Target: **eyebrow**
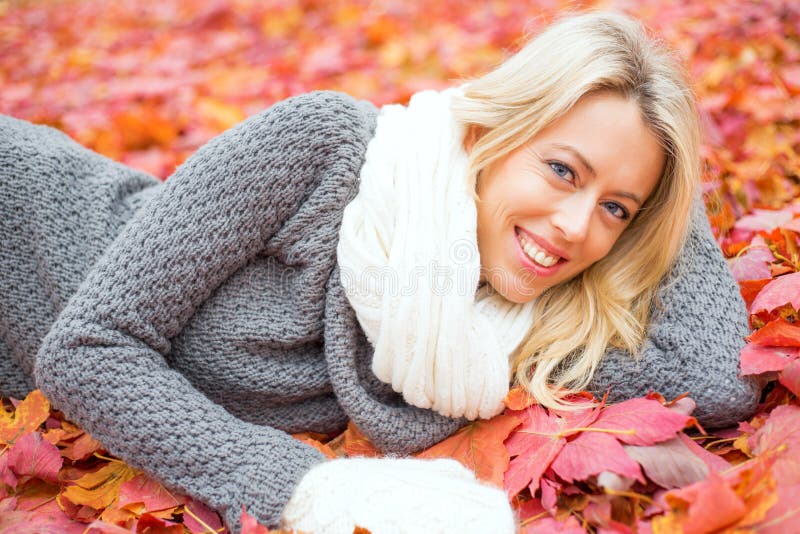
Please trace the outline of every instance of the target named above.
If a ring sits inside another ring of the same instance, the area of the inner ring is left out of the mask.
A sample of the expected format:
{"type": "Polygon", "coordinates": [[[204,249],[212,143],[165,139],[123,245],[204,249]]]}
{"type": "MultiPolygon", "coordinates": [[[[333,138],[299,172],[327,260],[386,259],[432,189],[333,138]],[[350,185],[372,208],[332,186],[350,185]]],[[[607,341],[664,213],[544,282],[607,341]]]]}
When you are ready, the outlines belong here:
{"type": "MultiPolygon", "coordinates": [[[[559,143],[552,143],[552,147],[564,150],[574,155],[589,172],[594,177],[596,177],[596,172],[594,168],[582,154],[575,148],[573,146],[559,143]]],[[[635,194],[623,191],[615,191],[610,194],[617,196],[628,198],[634,201],[640,206],[643,204],[642,200],[635,194]]]]}

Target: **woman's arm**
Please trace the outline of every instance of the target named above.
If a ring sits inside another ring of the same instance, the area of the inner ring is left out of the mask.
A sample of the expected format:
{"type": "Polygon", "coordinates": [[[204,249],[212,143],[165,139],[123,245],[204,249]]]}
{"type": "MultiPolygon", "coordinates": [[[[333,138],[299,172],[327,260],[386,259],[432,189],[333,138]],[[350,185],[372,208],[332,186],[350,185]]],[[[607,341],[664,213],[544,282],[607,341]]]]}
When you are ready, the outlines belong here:
{"type": "Polygon", "coordinates": [[[669,399],[687,391],[697,405],[694,415],[702,424],[710,428],[729,426],[752,415],[761,393],[757,379],[738,377],[739,351],[745,345],[744,337],[750,333],[747,311],[737,285],[713,236],[701,196],[697,193],[692,208],[689,236],[672,273],[661,285],[658,295],[662,306],[653,312],[647,338],[637,363],[626,350],[610,349],[600,365],[589,388],[596,395],[602,395],[610,387],[609,401],[645,395],[649,389],[660,393],[669,399]]]}
{"type": "Polygon", "coordinates": [[[92,268],[43,341],[34,370],[35,382],[57,407],[130,465],[149,472],[170,488],[193,495],[224,514],[229,525],[237,532],[242,504],[263,523],[277,526],[284,506],[303,474],[325,458],[314,449],[275,429],[243,422],[209,399],[165,363],[171,339],[179,333],[198,308],[223,281],[261,251],[272,235],[297,211],[331,165],[341,164],[336,149],[369,136],[360,110],[343,96],[332,92],[317,92],[284,100],[209,141],[166,181],[160,193],[135,215],[92,268]]]}

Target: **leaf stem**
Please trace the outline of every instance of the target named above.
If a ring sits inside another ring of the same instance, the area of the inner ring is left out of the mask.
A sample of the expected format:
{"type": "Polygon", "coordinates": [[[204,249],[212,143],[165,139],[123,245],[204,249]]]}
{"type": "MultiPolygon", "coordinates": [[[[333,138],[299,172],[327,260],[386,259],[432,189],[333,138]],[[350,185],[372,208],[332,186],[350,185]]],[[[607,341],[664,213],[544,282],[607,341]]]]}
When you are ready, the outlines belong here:
{"type": "Polygon", "coordinates": [[[577,428],[572,428],[556,433],[536,432],[528,430],[520,430],[517,432],[535,435],[557,438],[563,438],[579,432],[600,432],[614,434],[634,435],[636,433],[635,429],[620,430],[614,429],[597,428],[587,427],[575,427],[577,428]]]}
{"type": "MultiPolygon", "coordinates": [[[[188,505],[184,505],[184,513],[187,514],[197,521],[204,529],[211,533],[217,533],[223,531],[224,527],[219,530],[214,530],[211,526],[207,524],[200,518],[189,509],[188,505]]],[[[205,532],[200,534],[206,534],[205,532]]]]}
{"type": "Polygon", "coordinates": [[[648,504],[653,504],[654,501],[649,497],[645,495],[633,491],[627,490],[616,490],[609,488],[604,487],[604,492],[611,495],[618,496],[623,496],[627,497],[636,498],[645,502],[648,504]]]}
{"type": "Polygon", "coordinates": [[[520,523],[520,527],[524,526],[538,519],[549,515],[550,514],[546,511],[540,513],[525,519],[525,520],[520,523]]]}

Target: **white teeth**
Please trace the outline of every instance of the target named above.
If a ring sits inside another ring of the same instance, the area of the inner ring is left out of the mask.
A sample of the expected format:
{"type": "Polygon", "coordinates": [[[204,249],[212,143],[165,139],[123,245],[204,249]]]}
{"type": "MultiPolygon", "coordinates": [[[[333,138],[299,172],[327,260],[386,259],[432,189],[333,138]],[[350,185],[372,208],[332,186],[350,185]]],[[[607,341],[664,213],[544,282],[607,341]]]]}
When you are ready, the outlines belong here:
{"type": "Polygon", "coordinates": [[[517,234],[523,249],[530,259],[543,266],[548,267],[553,265],[559,261],[559,257],[555,257],[549,256],[528,241],[525,237],[520,234],[517,234]]]}

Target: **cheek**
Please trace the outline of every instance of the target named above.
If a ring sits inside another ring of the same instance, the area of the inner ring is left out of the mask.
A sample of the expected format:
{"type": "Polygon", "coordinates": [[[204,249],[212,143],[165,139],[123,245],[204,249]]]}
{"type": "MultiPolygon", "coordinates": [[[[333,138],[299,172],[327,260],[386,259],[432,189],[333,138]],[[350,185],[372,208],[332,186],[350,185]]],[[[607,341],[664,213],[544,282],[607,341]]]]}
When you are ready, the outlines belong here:
{"type": "Polygon", "coordinates": [[[619,234],[615,232],[612,233],[605,229],[601,231],[590,233],[585,243],[584,256],[586,266],[602,259],[611,251],[619,236],[619,234]]]}

